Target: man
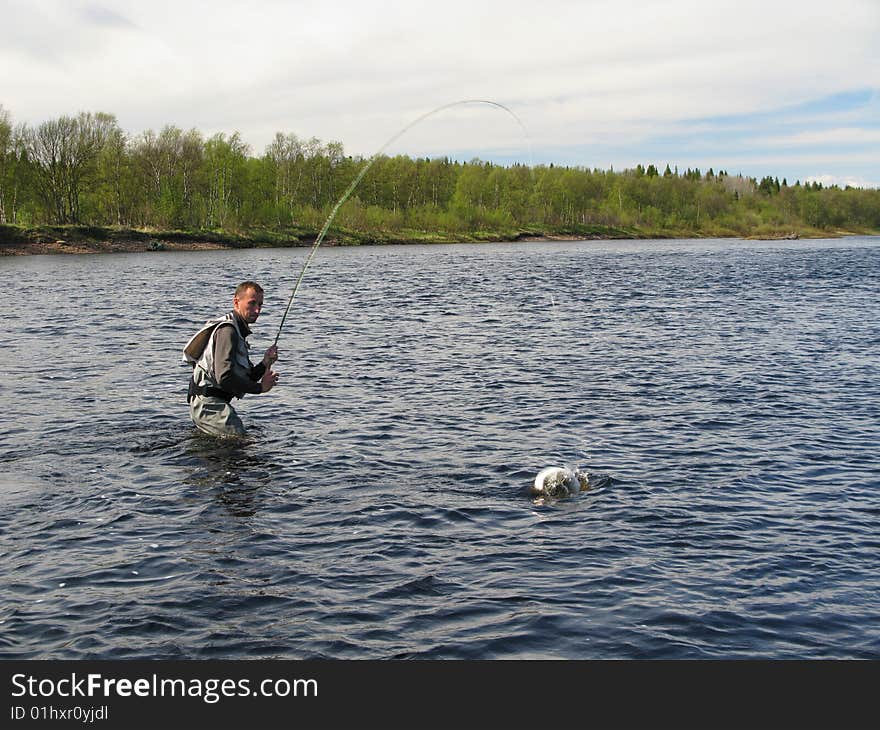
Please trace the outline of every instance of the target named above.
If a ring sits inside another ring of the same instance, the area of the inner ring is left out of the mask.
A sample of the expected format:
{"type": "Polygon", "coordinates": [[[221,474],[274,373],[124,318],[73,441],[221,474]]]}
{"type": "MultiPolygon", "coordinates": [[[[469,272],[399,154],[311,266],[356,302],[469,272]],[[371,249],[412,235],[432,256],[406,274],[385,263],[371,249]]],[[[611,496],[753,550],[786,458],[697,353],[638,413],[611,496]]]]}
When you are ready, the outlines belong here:
{"type": "Polygon", "coordinates": [[[278,381],[278,374],[270,369],[278,357],[277,348],[274,344],[266,350],[261,362],[255,366],[249,358],[247,338],[251,333],[250,325],[255,323],[261,312],[264,294],[263,289],[254,281],[245,281],[236,288],[233,300],[233,310],[223,317],[210,321],[189,341],[184,349],[183,359],[194,367],[187,399],[190,406],[191,418],[198,429],[210,435],[223,437],[247,435],[243,424],[231,403],[232,398],[241,398],[247,393],[265,393],[272,389],[278,381]]]}

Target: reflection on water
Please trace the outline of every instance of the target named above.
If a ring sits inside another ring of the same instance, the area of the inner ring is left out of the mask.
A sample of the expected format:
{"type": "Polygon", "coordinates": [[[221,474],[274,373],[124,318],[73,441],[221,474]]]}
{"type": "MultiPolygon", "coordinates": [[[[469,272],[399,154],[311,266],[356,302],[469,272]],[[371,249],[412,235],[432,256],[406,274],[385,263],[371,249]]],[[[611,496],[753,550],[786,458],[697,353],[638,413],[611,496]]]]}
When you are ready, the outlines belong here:
{"type": "Polygon", "coordinates": [[[0,558],[7,581],[0,603],[0,656],[35,658],[710,658],[879,657],[876,488],[880,481],[880,246],[875,238],[833,241],[655,241],[329,249],[317,255],[279,340],[281,385],[235,405],[254,438],[244,443],[211,440],[193,429],[184,400],[189,369],[179,365],[180,348],[203,321],[225,309],[237,281],[256,278],[267,289],[266,307],[251,339],[258,349],[272,339],[305,249],[0,259],[3,276],[17,282],[29,308],[7,312],[8,343],[0,350],[4,420],[0,435],[0,558]],[[589,475],[590,490],[536,501],[528,490],[541,468],[574,465],[589,475]],[[193,271],[223,272],[200,281],[193,271]]]}
{"type": "Polygon", "coordinates": [[[271,482],[273,465],[246,439],[220,439],[209,437],[194,429],[186,445],[185,475],[184,483],[212,496],[235,517],[251,517],[259,507],[260,489],[271,482]]]}

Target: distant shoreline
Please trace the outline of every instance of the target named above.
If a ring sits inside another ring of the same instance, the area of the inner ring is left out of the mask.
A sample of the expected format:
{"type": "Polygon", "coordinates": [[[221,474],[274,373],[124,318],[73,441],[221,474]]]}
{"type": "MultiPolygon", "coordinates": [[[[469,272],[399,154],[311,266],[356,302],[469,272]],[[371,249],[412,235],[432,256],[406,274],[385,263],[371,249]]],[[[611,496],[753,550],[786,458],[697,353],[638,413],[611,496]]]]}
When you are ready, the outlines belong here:
{"type": "MultiPolygon", "coordinates": [[[[0,226],[0,255],[50,255],[108,253],[133,253],[167,251],[229,250],[234,249],[311,247],[317,238],[317,232],[303,230],[292,232],[269,232],[261,231],[242,234],[211,231],[160,231],[88,226],[48,226],[36,228],[0,226]]],[[[383,232],[333,231],[321,243],[327,247],[340,246],[438,244],[530,241],[603,239],[648,237],[634,232],[610,229],[600,234],[594,231],[568,233],[523,231],[464,233],[438,233],[425,231],[383,232]]]]}
{"type": "MultiPolygon", "coordinates": [[[[0,226],[0,256],[85,254],[106,253],[143,253],[163,251],[194,251],[260,248],[312,247],[318,234],[300,231],[297,235],[269,232],[246,234],[231,234],[216,232],[151,231],[84,226],[48,227],[30,229],[11,226],[0,226]]],[[[616,229],[594,230],[563,232],[516,231],[512,232],[480,232],[476,234],[412,232],[395,233],[383,232],[330,234],[322,243],[327,246],[402,245],[506,242],[529,242],[603,240],[636,240],[682,238],[724,238],[754,240],[790,240],[800,238],[832,238],[850,235],[876,235],[880,232],[818,231],[784,231],[749,235],[711,235],[685,231],[669,232],[646,232],[616,229]]]]}
{"type": "MultiPolygon", "coordinates": [[[[179,241],[165,241],[157,238],[152,244],[136,240],[107,240],[24,242],[13,244],[0,244],[0,256],[53,255],[72,255],[111,253],[142,253],[176,251],[184,252],[260,248],[306,248],[313,245],[315,238],[284,243],[257,243],[250,245],[232,244],[207,240],[179,241]]],[[[591,239],[581,236],[550,235],[533,237],[488,239],[477,242],[464,240],[431,241],[436,245],[463,243],[524,242],[595,240],[612,240],[611,237],[600,239],[595,237],[591,239]]],[[[392,245],[422,245],[428,242],[417,240],[403,240],[373,241],[367,244],[341,244],[337,239],[325,238],[321,245],[328,247],[341,246],[392,245]]]]}

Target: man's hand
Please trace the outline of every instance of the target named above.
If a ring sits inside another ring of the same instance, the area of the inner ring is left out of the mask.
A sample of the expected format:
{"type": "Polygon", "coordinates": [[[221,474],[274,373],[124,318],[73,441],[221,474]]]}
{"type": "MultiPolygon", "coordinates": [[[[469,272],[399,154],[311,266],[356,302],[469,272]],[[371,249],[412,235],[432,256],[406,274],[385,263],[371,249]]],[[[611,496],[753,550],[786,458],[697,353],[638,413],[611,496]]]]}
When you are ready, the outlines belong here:
{"type": "Polygon", "coordinates": [[[276,345],[272,345],[267,349],[265,353],[262,361],[265,366],[267,370],[277,361],[278,357],[278,349],[276,345]]]}
{"type": "Polygon", "coordinates": [[[279,376],[274,371],[267,369],[261,379],[261,392],[265,393],[269,391],[277,384],[279,376]]]}

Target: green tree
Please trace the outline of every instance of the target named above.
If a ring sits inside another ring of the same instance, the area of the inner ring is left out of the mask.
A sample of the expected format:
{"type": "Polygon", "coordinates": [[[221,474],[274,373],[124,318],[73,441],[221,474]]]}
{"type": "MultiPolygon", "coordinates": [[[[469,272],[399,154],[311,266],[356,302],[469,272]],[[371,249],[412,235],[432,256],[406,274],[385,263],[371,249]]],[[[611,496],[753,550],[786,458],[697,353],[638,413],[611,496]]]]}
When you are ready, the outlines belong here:
{"type": "Polygon", "coordinates": [[[239,133],[235,132],[228,139],[224,133],[217,133],[208,140],[205,146],[204,167],[207,179],[207,205],[206,224],[211,228],[223,228],[237,223],[236,217],[242,202],[241,194],[245,180],[246,159],[250,148],[242,141],[239,133]]]}
{"type": "Polygon", "coordinates": [[[108,133],[99,156],[98,165],[98,175],[101,187],[98,191],[98,199],[94,207],[103,212],[102,219],[120,225],[130,222],[132,204],[131,193],[132,168],[127,137],[120,128],[114,127],[108,133]]]}
{"type": "Polygon", "coordinates": [[[277,132],[272,142],[267,146],[265,156],[269,163],[274,178],[273,193],[276,223],[280,225],[291,225],[294,221],[294,212],[304,172],[304,155],[303,144],[295,134],[277,132]]]}
{"type": "Polygon", "coordinates": [[[148,217],[161,225],[191,225],[199,220],[195,198],[204,156],[204,141],[200,133],[195,129],[185,132],[176,126],[166,125],[158,135],[152,130],[145,131],[135,142],[133,148],[133,157],[143,177],[147,203],[149,208],[148,217]]]}
{"type": "Polygon", "coordinates": [[[0,104],[0,224],[8,223],[7,212],[12,206],[9,189],[13,182],[14,155],[13,142],[13,129],[8,112],[0,104]]]}
{"type": "Polygon", "coordinates": [[[38,187],[55,223],[81,223],[81,200],[86,187],[94,182],[98,157],[110,132],[117,124],[114,115],[102,113],[81,113],[76,117],[65,116],[42,123],[35,129],[29,130],[26,139],[27,155],[35,167],[38,187]]]}

